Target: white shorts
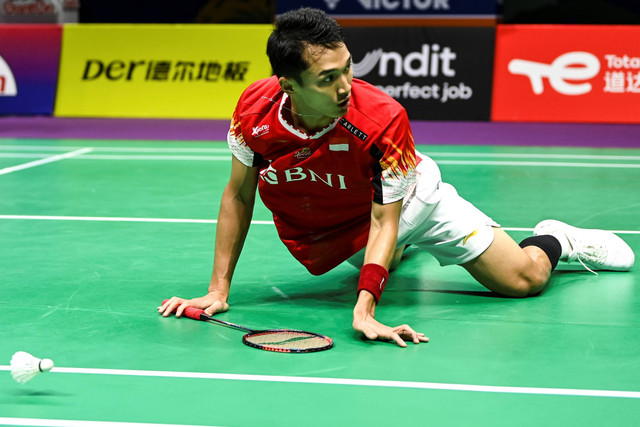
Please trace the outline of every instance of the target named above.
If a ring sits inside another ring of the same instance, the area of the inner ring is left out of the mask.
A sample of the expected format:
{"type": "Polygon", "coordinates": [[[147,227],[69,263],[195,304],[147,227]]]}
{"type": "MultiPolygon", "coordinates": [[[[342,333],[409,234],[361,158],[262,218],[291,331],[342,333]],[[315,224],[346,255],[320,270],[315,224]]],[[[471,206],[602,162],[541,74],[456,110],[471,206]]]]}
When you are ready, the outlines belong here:
{"type": "MultiPolygon", "coordinates": [[[[459,195],[452,185],[442,182],[439,168],[433,160],[422,155],[422,160],[417,169],[418,176],[416,185],[411,193],[405,197],[400,220],[397,247],[411,244],[432,254],[442,266],[466,263],[480,256],[491,244],[494,238],[493,227],[501,226],[459,195]]],[[[352,264],[360,268],[364,259],[364,249],[348,260],[352,264]]]]}

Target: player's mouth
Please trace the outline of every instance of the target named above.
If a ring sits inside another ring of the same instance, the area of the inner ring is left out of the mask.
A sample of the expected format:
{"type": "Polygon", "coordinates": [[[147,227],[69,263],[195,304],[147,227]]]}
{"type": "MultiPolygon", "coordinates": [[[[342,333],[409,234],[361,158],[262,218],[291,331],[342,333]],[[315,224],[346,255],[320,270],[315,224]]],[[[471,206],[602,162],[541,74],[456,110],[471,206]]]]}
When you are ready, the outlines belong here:
{"type": "Polygon", "coordinates": [[[349,108],[350,102],[350,96],[349,96],[344,100],[342,101],[337,104],[340,109],[344,109],[345,110],[349,108]]]}

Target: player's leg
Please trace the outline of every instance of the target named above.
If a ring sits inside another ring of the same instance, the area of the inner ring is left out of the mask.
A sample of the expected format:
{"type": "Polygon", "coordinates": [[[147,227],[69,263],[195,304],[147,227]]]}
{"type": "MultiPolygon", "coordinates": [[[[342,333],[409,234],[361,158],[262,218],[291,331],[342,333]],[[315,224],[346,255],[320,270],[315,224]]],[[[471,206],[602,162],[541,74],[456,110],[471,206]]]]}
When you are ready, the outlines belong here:
{"type": "Polygon", "coordinates": [[[557,265],[561,252],[560,244],[555,238],[548,236],[535,237],[526,239],[520,246],[505,232],[499,228],[493,228],[494,238],[489,247],[478,257],[461,265],[478,281],[487,288],[498,294],[513,297],[524,297],[537,294],[544,288],[548,281],[553,268],[557,265]]]}
{"type": "Polygon", "coordinates": [[[417,184],[413,193],[406,198],[399,226],[398,246],[412,244],[431,253],[442,266],[457,264],[463,266],[484,286],[497,293],[509,296],[520,297],[537,294],[545,287],[552,271],[560,260],[568,262],[578,261],[584,266],[590,265],[595,269],[625,271],[634,265],[634,253],[623,240],[609,231],[599,230],[579,229],[557,221],[544,221],[536,226],[533,236],[522,241],[519,245],[490,218],[458,194],[454,187],[441,181],[437,165],[430,159],[426,158],[419,164],[417,184]]]}
{"type": "Polygon", "coordinates": [[[507,296],[527,296],[536,294],[544,288],[552,271],[560,260],[567,262],[579,261],[583,266],[589,269],[621,271],[628,271],[634,264],[635,256],[630,247],[620,238],[611,232],[604,230],[580,229],[555,220],[546,220],[536,226],[533,236],[524,240],[518,245],[502,230],[494,229],[495,238],[488,249],[475,259],[462,264],[479,282],[492,291],[507,296]]]}

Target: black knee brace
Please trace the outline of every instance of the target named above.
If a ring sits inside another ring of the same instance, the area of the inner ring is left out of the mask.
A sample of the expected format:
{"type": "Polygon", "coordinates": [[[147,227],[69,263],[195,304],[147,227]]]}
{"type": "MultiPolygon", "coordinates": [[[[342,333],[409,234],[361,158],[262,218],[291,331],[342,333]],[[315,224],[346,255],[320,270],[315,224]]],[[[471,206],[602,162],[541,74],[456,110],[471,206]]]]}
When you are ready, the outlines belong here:
{"type": "Polygon", "coordinates": [[[562,248],[559,241],[554,237],[550,235],[540,235],[526,238],[520,243],[520,247],[535,246],[543,250],[551,262],[552,270],[555,269],[562,253],[562,248]]]}

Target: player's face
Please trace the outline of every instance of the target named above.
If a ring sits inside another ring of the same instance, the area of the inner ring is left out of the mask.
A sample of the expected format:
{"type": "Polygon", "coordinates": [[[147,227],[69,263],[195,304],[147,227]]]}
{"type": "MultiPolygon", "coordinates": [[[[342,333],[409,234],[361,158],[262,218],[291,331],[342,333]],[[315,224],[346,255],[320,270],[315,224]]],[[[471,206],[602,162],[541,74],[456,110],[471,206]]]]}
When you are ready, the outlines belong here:
{"type": "Polygon", "coordinates": [[[303,58],[311,66],[301,74],[302,85],[293,82],[293,90],[291,94],[295,110],[299,114],[307,115],[315,121],[326,121],[325,125],[346,114],[350,105],[351,91],[351,85],[353,78],[353,72],[351,66],[351,55],[344,44],[335,49],[329,49],[319,46],[307,46],[303,58]]]}

